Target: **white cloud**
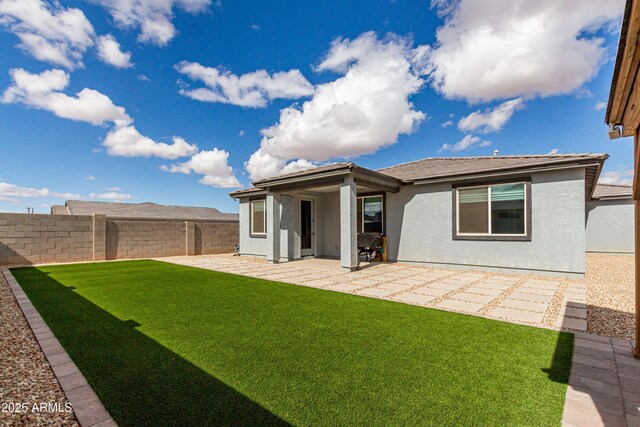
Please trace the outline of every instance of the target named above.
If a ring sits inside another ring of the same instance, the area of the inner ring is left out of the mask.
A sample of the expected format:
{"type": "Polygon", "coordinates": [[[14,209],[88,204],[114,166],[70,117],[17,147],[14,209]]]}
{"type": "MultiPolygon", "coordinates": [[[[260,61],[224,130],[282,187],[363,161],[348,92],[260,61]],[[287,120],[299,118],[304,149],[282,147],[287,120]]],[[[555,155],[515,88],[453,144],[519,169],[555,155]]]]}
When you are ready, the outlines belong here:
{"type": "Polygon", "coordinates": [[[244,130],[240,130],[238,134],[238,136],[243,136],[245,135],[245,131],[244,130]]]}
{"type": "Polygon", "coordinates": [[[458,123],[458,128],[462,131],[466,132],[475,131],[483,133],[495,132],[501,130],[502,128],[517,110],[524,108],[524,102],[522,98],[517,98],[512,100],[506,101],[492,109],[487,109],[483,111],[478,110],[461,119],[458,123]]]}
{"type": "Polygon", "coordinates": [[[177,137],[173,137],[173,143],[169,144],[155,141],[148,137],[141,135],[133,125],[116,128],[109,132],[103,141],[103,146],[106,148],[108,155],[128,157],[158,157],[166,159],[174,159],[191,155],[197,151],[197,146],[187,143],[183,138],[177,137]]]}
{"type": "Polygon", "coordinates": [[[102,125],[108,123],[113,123],[118,126],[129,124],[133,121],[126,113],[124,108],[114,105],[110,98],[100,92],[86,88],[77,93],[74,98],[60,91],[69,85],[69,74],[61,70],[46,70],[39,74],[33,74],[21,69],[11,69],[10,73],[13,84],[5,90],[0,101],[4,103],[21,103],[30,107],[49,111],[60,117],[72,120],[86,122],[96,125],[102,125]]]}
{"type": "Polygon", "coordinates": [[[18,37],[20,41],[18,47],[38,60],[53,63],[71,69],[82,67],[82,57],[88,48],[93,45],[94,30],[91,24],[82,11],[76,8],[64,8],[57,1],[52,4],[41,0],[0,0],[0,25],[18,37]]]}
{"type": "Polygon", "coordinates": [[[94,181],[96,180],[95,176],[91,175],[85,175],[83,179],[90,181],[94,181]]]}
{"type": "Polygon", "coordinates": [[[251,24],[250,27],[252,30],[257,31],[261,31],[262,28],[257,24],[251,24]]]}
{"type": "Polygon", "coordinates": [[[179,137],[173,137],[173,143],[169,144],[155,141],[148,137],[141,135],[133,125],[133,119],[128,115],[123,107],[116,106],[106,95],[91,89],[84,88],[73,97],[67,95],[60,91],[69,85],[69,74],[61,70],[48,70],[38,74],[33,74],[21,69],[14,69],[10,71],[13,83],[4,93],[0,99],[4,103],[21,103],[28,106],[49,111],[60,117],[73,120],[87,122],[94,125],[103,125],[112,124],[113,127],[105,137],[103,144],[109,155],[129,157],[149,157],[153,156],[168,159],[174,159],[191,155],[197,151],[197,146],[189,144],[183,139],[179,137]]]}
{"type": "Polygon", "coordinates": [[[631,169],[627,170],[610,171],[601,173],[599,178],[598,183],[602,184],[625,185],[632,185],[633,181],[634,171],[631,169]]]}
{"type": "Polygon", "coordinates": [[[128,68],[132,67],[131,58],[132,54],[129,52],[123,52],[120,47],[120,45],[112,35],[106,35],[98,38],[97,41],[97,50],[99,58],[104,62],[117,68],[128,68]]]}
{"type": "Polygon", "coordinates": [[[256,108],[267,106],[270,101],[280,98],[285,99],[296,99],[312,95],[313,87],[306,79],[299,70],[292,70],[285,72],[278,72],[271,74],[264,70],[259,70],[239,76],[228,71],[224,71],[217,68],[206,67],[196,63],[183,61],[176,65],[176,70],[181,73],[196,81],[202,81],[206,87],[191,89],[182,89],[178,91],[183,95],[199,101],[226,103],[246,107],[256,108]]]}
{"type": "Polygon", "coordinates": [[[194,155],[188,161],[167,166],[165,165],[161,166],[161,170],[172,173],[181,173],[190,175],[192,172],[204,176],[198,181],[205,185],[226,188],[236,188],[242,186],[233,173],[233,169],[228,164],[229,152],[215,148],[212,150],[203,150],[194,155]]]}
{"type": "Polygon", "coordinates": [[[599,102],[595,104],[594,109],[598,111],[601,111],[607,108],[608,105],[606,101],[602,101],[604,102],[599,102]]]}
{"type": "Polygon", "coordinates": [[[280,172],[281,174],[285,174],[299,172],[317,167],[317,165],[304,159],[298,159],[298,160],[290,162],[285,165],[280,172]]]}
{"type": "Polygon", "coordinates": [[[554,149],[550,150],[548,154],[551,155],[553,155],[558,154],[559,150],[559,148],[552,148],[554,149]]]}
{"type": "Polygon", "coordinates": [[[263,136],[259,150],[253,154],[245,166],[253,180],[278,175],[290,160],[324,161],[335,158],[348,158],[374,152],[381,148],[396,143],[400,134],[411,134],[425,117],[423,113],[415,110],[409,98],[422,87],[423,82],[411,64],[415,55],[409,40],[392,35],[380,41],[373,32],[367,32],[355,39],[336,39],[325,57],[316,69],[320,71],[331,71],[343,74],[334,81],[316,86],[313,98],[299,107],[295,105],[281,110],[278,124],[260,131],[263,136]]]}
{"type": "Polygon", "coordinates": [[[448,144],[446,143],[442,145],[438,152],[449,151],[456,152],[470,150],[477,147],[487,147],[491,145],[491,141],[483,140],[480,137],[472,135],[465,135],[462,140],[454,144],[448,144]]]}
{"type": "Polygon", "coordinates": [[[570,93],[577,90],[594,76],[606,58],[602,39],[593,34],[597,30],[620,21],[624,8],[625,0],[496,0],[479,2],[474,0],[436,0],[431,3],[445,19],[445,24],[437,30],[437,43],[428,54],[428,69],[434,88],[448,99],[465,99],[473,103],[505,98],[543,96],[570,93]]]}
{"type": "Polygon", "coordinates": [[[115,200],[117,201],[134,199],[135,197],[129,194],[120,193],[116,191],[110,191],[112,192],[94,193],[90,193],[89,196],[92,199],[115,200]]]}
{"type": "Polygon", "coordinates": [[[143,74],[139,74],[138,76],[137,74],[137,79],[140,81],[146,82],[150,82],[152,80],[149,77],[143,74]]]}
{"type": "Polygon", "coordinates": [[[113,192],[120,192],[121,190],[121,188],[117,186],[112,187],[106,188],[105,189],[106,191],[113,192]]]}
{"type": "Polygon", "coordinates": [[[82,196],[73,193],[57,192],[52,191],[47,188],[39,188],[23,187],[4,182],[0,182],[0,196],[6,197],[37,198],[48,197],[70,199],[77,199],[82,196]]]}
{"type": "Polygon", "coordinates": [[[452,120],[448,120],[444,122],[440,125],[444,128],[450,127],[450,126],[454,125],[454,121],[452,120]]]}
{"type": "Polygon", "coordinates": [[[163,46],[167,44],[176,34],[176,29],[173,24],[174,8],[178,8],[192,14],[204,12],[211,5],[211,0],[94,0],[108,10],[117,25],[127,28],[140,28],[140,33],[137,39],[142,42],[163,46]]]}

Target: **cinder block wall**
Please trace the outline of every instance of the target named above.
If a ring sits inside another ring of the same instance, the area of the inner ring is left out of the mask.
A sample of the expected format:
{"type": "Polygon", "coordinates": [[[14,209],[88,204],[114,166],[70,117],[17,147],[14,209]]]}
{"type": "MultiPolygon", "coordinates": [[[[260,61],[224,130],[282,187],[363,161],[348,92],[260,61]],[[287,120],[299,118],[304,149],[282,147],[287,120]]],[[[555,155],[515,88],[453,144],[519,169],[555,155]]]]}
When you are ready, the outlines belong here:
{"type": "Polygon", "coordinates": [[[107,231],[106,236],[106,259],[125,259],[149,257],[186,255],[186,244],[185,221],[172,221],[112,219],[108,218],[106,222],[107,231]]]}
{"type": "Polygon", "coordinates": [[[73,262],[112,259],[127,259],[166,256],[223,253],[232,252],[239,239],[239,225],[237,221],[193,221],[174,219],[163,220],[130,218],[108,218],[102,215],[84,216],[0,213],[0,265],[19,265],[55,262],[73,262]]]}
{"type": "Polygon", "coordinates": [[[2,213],[0,217],[0,264],[14,265],[19,264],[28,264],[44,262],[71,262],[91,260],[93,250],[92,217],[36,214],[10,214],[2,213]]]}
{"type": "Polygon", "coordinates": [[[213,254],[226,253],[230,252],[229,247],[232,250],[239,240],[239,222],[216,223],[208,222],[195,222],[195,255],[206,254],[213,254]]]}

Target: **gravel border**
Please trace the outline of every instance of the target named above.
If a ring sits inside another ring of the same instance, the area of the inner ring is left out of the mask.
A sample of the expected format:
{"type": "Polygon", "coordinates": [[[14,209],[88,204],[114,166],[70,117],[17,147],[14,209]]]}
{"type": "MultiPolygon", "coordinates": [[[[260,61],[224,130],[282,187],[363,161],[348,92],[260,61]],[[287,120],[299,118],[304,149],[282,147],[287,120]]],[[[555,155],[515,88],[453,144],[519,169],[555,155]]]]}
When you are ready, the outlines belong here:
{"type": "MultiPolygon", "coordinates": [[[[28,416],[37,417],[32,421],[38,425],[79,425],[83,427],[98,427],[117,426],[93,390],[75,364],[61,345],[13,276],[8,268],[2,266],[2,274],[5,280],[0,279],[3,293],[9,294],[6,284],[14,296],[13,305],[14,316],[19,318],[22,313],[22,328],[31,338],[30,346],[22,341],[19,346],[5,346],[11,348],[29,347],[31,351],[27,357],[34,361],[38,361],[42,367],[47,368],[49,374],[45,379],[44,383],[31,378],[23,372],[16,373],[17,378],[12,378],[14,382],[32,387],[39,385],[51,390],[57,397],[56,402],[62,402],[62,410],[50,412],[23,413],[26,419],[15,420],[9,419],[9,423],[32,423],[28,416]],[[64,404],[70,404],[68,412],[64,404]]],[[[14,403],[23,403],[19,400],[29,396],[8,396],[14,399],[14,403]]],[[[12,299],[3,296],[3,301],[12,299]]],[[[24,402],[31,406],[33,402],[24,402]]]]}
{"type": "Polygon", "coordinates": [[[635,280],[634,276],[635,268],[635,260],[633,255],[619,254],[605,254],[587,253],[587,270],[585,283],[587,287],[588,332],[599,335],[629,340],[635,339],[635,300],[634,296],[635,280]]]}

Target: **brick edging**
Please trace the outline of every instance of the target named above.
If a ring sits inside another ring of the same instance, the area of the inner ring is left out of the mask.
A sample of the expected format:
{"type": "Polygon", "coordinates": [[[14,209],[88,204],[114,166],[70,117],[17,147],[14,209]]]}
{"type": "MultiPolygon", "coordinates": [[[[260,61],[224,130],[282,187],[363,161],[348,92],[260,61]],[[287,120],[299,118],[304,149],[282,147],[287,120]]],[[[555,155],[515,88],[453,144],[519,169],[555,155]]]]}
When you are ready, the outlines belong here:
{"type": "Polygon", "coordinates": [[[1,270],[29,325],[55,376],[70,404],[78,422],[83,427],[104,427],[117,425],[85,378],[40,315],[8,268],[3,266],[1,270]]]}

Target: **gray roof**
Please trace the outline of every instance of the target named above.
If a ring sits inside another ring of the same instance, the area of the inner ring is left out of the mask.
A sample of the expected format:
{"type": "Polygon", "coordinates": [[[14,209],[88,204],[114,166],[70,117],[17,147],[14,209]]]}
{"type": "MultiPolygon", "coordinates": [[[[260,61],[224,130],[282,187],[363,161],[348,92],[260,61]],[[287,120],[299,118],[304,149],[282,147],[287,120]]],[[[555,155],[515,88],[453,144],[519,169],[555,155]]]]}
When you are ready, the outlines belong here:
{"type": "Polygon", "coordinates": [[[345,170],[356,167],[355,163],[349,162],[337,162],[300,171],[276,176],[252,182],[253,186],[259,186],[266,183],[276,180],[288,179],[292,178],[303,177],[314,175],[321,173],[341,170],[345,170]]]}
{"type": "Polygon", "coordinates": [[[592,198],[595,199],[632,199],[633,194],[633,190],[631,186],[624,185],[602,184],[597,184],[594,191],[592,198]]]}
{"type": "Polygon", "coordinates": [[[499,156],[457,157],[440,157],[428,158],[401,164],[373,171],[359,166],[351,162],[343,162],[330,164],[307,170],[269,178],[253,182],[253,187],[229,193],[233,197],[246,197],[265,193],[260,187],[286,180],[311,178],[315,175],[329,174],[333,172],[338,173],[349,170],[354,170],[392,179],[408,184],[419,181],[442,180],[455,180],[469,178],[477,176],[496,175],[514,172],[561,167],[579,166],[584,165],[587,169],[585,182],[587,194],[590,195],[603,163],[608,158],[608,154],[594,153],[580,153],[576,154],[551,154],[499,156]]]}
{"type": "Polygon", "coordinates": [[[588,153],[584,154],[554,154],[532,155],[496,156],[466,157],[454,157],[428,158],[385,168],[377,171],[397,178],[407,182],[450,177],[462,177],[466,175],[473,175],[514,170],[564,165],[586,162],[598,161],[602,162],[609,156],[605,154],[599,154],[588,153]]]}
{"type": "Polygon", "coordinates": [[[52,206],[51,213],[56,214],[81,215],[103,214],[109,217],[136,218],[190,219],[193,220],[238,220],[238,214],[221,213],[218,209],[203,207],[175,206],[160,205],[155,203],[146,202],[142,203],[122,203],[87,201],[69,200],[65,202],[65,206],[52,206]]]}

